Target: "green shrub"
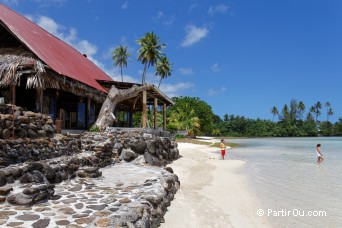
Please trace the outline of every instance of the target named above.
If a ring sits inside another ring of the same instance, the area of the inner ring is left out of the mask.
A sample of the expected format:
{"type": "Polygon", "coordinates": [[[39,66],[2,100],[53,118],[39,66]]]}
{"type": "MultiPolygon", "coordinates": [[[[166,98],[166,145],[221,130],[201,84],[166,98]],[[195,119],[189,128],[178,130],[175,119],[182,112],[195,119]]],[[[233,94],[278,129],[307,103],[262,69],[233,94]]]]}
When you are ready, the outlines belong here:
{"type": "Polygon", "coordinates": [[[100,128],[98,126],[94,125],[88,130],[91,132],[100,132],[100,128]]]}

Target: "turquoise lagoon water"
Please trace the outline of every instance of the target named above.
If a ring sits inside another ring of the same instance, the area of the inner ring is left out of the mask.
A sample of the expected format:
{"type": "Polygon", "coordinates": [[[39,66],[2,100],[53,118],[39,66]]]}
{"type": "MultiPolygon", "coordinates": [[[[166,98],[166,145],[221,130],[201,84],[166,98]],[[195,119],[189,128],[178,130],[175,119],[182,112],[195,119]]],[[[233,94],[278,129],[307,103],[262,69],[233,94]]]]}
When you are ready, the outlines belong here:
{"type": "Polygon", "coordinates": [[[342,227],[342,137],[316,137],[314,138],[273,138],[251,139],[234,139],[225,141],[239,143],[239,148],[235,148],[229,151],[228,157],[232,159],[238,159],[246,161],[246,170],[250,177],[252,188],[260,201],[260,207],[264,212],[263,216],[267,216],[271,224],[277,227],[342,227]],[[316,165],[316,155],[315,148],[317,143],[322,144],[321,149],[326,160],[320,165],[316,165]]]}

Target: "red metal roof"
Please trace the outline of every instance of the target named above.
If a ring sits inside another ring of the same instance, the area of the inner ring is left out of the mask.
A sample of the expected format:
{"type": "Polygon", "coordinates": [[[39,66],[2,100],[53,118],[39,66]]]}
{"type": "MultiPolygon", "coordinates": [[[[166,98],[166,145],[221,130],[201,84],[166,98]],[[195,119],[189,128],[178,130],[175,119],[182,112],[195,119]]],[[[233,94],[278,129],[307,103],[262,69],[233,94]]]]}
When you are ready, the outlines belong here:
{"type": "Polygon", "coordinates": [[[114,81],[105,73],[86,57],[69,45],[46,31],[31,21],[8,8],[0,3],[0,19],[16,37],[46,64],[59,74],[66,76],[79,81],[99,90],[105,92],[107,92],[96,80],[114,81]]]}

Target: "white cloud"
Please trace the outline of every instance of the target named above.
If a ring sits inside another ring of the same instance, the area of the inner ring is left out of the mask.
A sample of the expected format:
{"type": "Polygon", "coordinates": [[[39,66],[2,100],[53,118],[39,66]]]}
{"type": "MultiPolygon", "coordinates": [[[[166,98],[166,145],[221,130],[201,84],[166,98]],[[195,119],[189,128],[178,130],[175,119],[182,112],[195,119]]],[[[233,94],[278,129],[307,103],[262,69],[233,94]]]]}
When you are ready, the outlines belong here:
{"type": "Polygon", "coordinates": [[[97,46],[93,44],[86,40],[82,40],[80,41],[75,45],[77,45],[77,49],[82,53],[84,53],[88,56],[92,56],[97,53],[97,46]]]}
{"type": "Polygon", "coordinates": [[[217,72],[221,70],[218,63],[214,63],[211,68],[212,72],[217,72]]]}
{"type": "Polygon", "coordinates": [[[45,16],[40,16],[36,19],[31,17],[29,18],[35,20],[38,25],[46,30],[50,33],[60,38],[64,35],[61,32],[62,29],[63,31],[63,27],[55,22],[53,19],[45,16]]]}
{"type": "Polygon", "coordinates": [[[182,83],[172,84],[162,83],[160,87],[160,90],[164,92],[168,97],[172,98],[173,97],[177,97],[182,95],[182,91],[183,92],[194,86],[192,83],[182,83]]]}
{"type": "Polygon", "coordinates": [[[209,95],[207,96],[212,96],[224,93],[227,89],[225,88],[227,87],[222,86],[224,87],[222,87],[218,89],[209,89],[207,94],[209,95]]]}
{"type": "Polygon", "coordinates": [[[47,31],[53,35],[59,38],[78,50],[81,54],[86,54],[88,58],[94,62],[95,63],[99,61],[96,61],[93,56],[97,53],[97,46],[86,40],[83,40],[77,37],[77,30],[74,28],[70,28],[68,29],[64,26],[59,24],[51,18],[44,16],[40,16],[36,17],[28,16],[28,18],[32,20],[47,31]]]}
{"type": "Polygon", "coordinates": [[[180,68],[179,70],[182,75],[189,75],[194,73],[193,69],[191,68],[180,68]]]}
{"type": "Polygon", "coordinates": [[[164,12],[160,11],[158,11],[156,16],[152,17],[153,20],[160,22],[164,25],[169,26],[173,24],[175,19],[175,16],[173,15],[170,16],[165,14],[164,12]]]}
{"type": "Polygon", "coordinates": [[[185,27],[186,35],[181,45],[183,47],[187,47],[192,45],[196,43],[207,36],[209,32],[209,31],[207,28],[203,27],[204,28],[197,27],[194,25],[189,25],[185,27]]]}
{"type": "Polygon", "coordinates": [[[208,14],[212,16],[217,13],[222,13],[220,14],[226,13],[229,9],[229,7],[223,4],[220,4],[216,6],[210,6],[208,10],[208,14]]]}
{"type": "Polygon", "coordinates": [[[128,1],[126,1],[122,4],[124,5],[121,5],[121,9],[127,9],[128,7],[128,1]]]}

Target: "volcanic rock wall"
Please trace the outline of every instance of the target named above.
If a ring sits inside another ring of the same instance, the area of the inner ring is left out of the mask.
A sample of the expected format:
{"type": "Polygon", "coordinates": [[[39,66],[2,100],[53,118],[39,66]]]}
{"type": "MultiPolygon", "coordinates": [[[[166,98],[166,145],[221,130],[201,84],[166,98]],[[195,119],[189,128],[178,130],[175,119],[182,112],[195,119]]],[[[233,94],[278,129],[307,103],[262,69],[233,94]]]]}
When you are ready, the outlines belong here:
{"type": "MultiPolygon", "coordinates": [[[[63,223],[81,226],[86,221],[85,225],[125,227],[157,227],[163,221],[163,217],[179,186],[179,181],[177,175],[173,174],[172,169],[166,168],[167,172],[163,169],[153,169],[154,166],[164,167],[179,157],[177,144],[168,132],[155,130],[133,129],[118,129],[110,128],[105,132],[86,132],[80,135],[67,134],[63,135],[56,135],[53,139],[45,136],[53,136],[54,126],[50,117],[38,113],[28,112],[23,112],[20,107],[15,107],[14,124],[10,106],[0,104],[0,213],[4,212],[1,208],[11,208],[11,204],[33,208],[43,202],[52,201],[54,205],[69,202],[76,202],[77,206],[89,203],[86,198],[66,199],[58,195],[58,189],[69,189],[73,192],[83,191],[80,196],[91,194],[106,198],[101,201],[99,205],[87,205],[89,214],[81,214],[87,218],[79,219],[76,215],[71,217],[71,209],[67,207],[67,219],[63,223]],[[124,174],[119,174],[124,182],[126,174],[131,176],[130,172],[156,172],[155,176],[140,184],[128,183],[116,183],[115,190],[107,187],[97,187],[96,179],[102,175],[101,168],[113,167],[113,168],[123,166],[127,168],[124,174]],[[78,188],[68,186],[69,181],[76,181],[78,188]],[[15,138],[10,138],[14,127],[15,138]],[[82,183],[89,183],[83,187],[82,183]],[[55,187],[62,185],[68,187],[55,187]],[[100,193],[97,189],[103,189],[100,193]],[[112,190],[114,195],[109,194],[112,190]]],[[[7,214],[6,220],[0,220],[0,224],[6,224],[12,216],[19,221],[23,216],[14,210],[7,214]]],[[[61,221],[54,220],[57,214],[51,213],[51,218],[43,220],[48,224],[61,224],[61,221]]],[[[38,219],[35,223],[41,223],[38,219]]],[[[30,226],[26,221],[25,225],[30,226]]]]}
{"type": "Polygon", "coordinates": [[[13,131],[15,138],[25,138],[52,137],[54,136],[55,126],[53,125],[53,121],[51,117],[47,115],[39,113],[35,113],[30,111],[23,111],[22,107],[17,106],[13,106],[9,104],[0,104],[0,139],[6,139],[13,138],[13,131]]]}

